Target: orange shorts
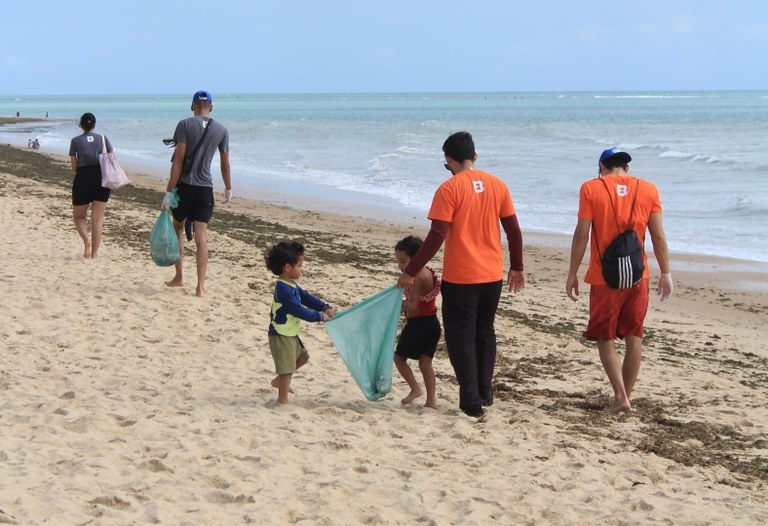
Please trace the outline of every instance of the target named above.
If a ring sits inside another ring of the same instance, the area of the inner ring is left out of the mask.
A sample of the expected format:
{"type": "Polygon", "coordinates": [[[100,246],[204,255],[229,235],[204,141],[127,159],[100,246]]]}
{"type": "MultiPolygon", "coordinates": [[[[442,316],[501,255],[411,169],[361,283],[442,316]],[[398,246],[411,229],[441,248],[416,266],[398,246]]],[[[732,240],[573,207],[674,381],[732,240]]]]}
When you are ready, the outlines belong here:
{"type": "Polygon", "coordinates": [[[583,335],[587,340],[611,340],[628,336],[643,337],[643,325],[649,302],[649,280],[643,280],[635,286],[628,289],[612,289],[606,285],[592,285],[590,289],[590,317],[587,328],[583,335]]]}

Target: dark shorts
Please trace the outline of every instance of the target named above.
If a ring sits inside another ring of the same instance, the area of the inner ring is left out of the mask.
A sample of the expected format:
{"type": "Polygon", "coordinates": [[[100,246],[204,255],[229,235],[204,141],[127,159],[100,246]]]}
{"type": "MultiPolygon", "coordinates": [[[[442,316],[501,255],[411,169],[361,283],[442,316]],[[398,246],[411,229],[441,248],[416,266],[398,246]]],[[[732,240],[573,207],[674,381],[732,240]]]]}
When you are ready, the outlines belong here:
{"type": "Polygon", "coordinates": [[[193,221],[199,221],[208,224],[211,218],[214,206],[214,196],[212,187],[197,186],[179,182],[177,186],[177,194],[179,198],[179,205],[171,211],[176,222],[182,222],[188,218],[193,221]]]}
{"type": "Polygon", "coordinates": [[[643,326],[647,311],[649,300],[649,280],[644,279],[632,288],[626,289],[612,289],[605,285],[592,285],[590,289],[590,317],[584,337],[589,340],[611,340],[628,336],[643,337],[643,326]]]}
{"type": "Polygon", "coordinates": [[[94,201],[107,202],[110,196],[111,190],[101,186],[101,171],[100,166],[96,165],[91,166],[82,166],[77,168],[72,188],[72,204],[75,206],[87,205],[94,201]]]}
{"type": "Polygon", "coordinates": [[[429,316],[421,316],[408,319],[399,337],[395,354],[407,358],[417,360],[424,354],[433,359],[441,333],[441,327],[436,315],[429,316]]]}

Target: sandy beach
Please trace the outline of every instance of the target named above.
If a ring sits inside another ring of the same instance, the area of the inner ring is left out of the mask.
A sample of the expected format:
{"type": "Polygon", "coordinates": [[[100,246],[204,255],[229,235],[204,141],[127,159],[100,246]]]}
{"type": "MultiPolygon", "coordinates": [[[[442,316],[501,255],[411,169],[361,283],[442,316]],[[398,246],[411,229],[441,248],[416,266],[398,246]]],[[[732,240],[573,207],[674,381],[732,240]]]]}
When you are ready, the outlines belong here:
{"type": "Polygon", "coordinates": [[[165,183],[132,167],[128,176],[136,183],[114,192],[108,205],[100,258],[87,261],[72,223],[70,194],[72,175],[64,159],[4,145],[0,147],[0,282],[2,347],[0,351],[0,524],[120,524],[473,525],[502,524],[646,525],[765,524],[768,516],[768,353],[764,343],[768,334],[768,265],[672,254],[675,295],[662,305],[653,295],[648,315],[645,352],[630,414],[608,415],[611,391],[593,344],[581,338],[588,314],[588,294],[574,304],[563,293],[568,263],[568,244],[539,235],[525,235],[526,290],[517,296],[504,292],[497,319],[498,351],[494,406],[479,422],[458,412],[458,389],[442,341],[435,359],[439,411],[399,403],[408,388],[395,371],[392,393],[379,402],[368,402],[354,383],[321,324],[303,323],[302,337],[311,354],[310,362],[294,376],[291,405],[277,407],[267,329],[274,278],[264,266],[262,252],[275,241],[293,237],[307,246],[302,286],[342,310],[394,283],[398,274],[392,253],[395,242],[407,234],[426,235],[426,221],[414,227],[291,208],[236,197],[230,205],[217,207],[210,227],[207,299],[195,297],[194,245],[187,245],[185,288],[166,288],[173,269],[155,267],[149,256],[149,232],[158,215],[165,183]]]}

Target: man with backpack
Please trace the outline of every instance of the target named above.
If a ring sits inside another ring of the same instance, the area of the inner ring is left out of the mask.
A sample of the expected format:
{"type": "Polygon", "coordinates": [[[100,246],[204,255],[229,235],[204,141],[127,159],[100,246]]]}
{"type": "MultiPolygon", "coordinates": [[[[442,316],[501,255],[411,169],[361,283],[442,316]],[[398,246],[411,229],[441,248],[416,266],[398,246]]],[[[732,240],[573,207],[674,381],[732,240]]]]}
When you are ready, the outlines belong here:
{"type": "Polygon", "coordinates": [[[175,277],[165,284],[170,287],[183,287],[184,221],[194,223],[194,238],[197,250],[196,260],[197,274],[196,296],[206,297],[204,286],[208,260],[207,231],[214,207],[214,196],[211,172],[211,165],[215,152],[219,152],[221,173],[225,188],[223,203],[228,203],[232,197],[229,155],[229,137],[227,128],[209,117],[213,108],[211,93],[202,90],[194,93],[191,109],[195,116],[179,121],[172,140],[168,142],[175,146],[169,180],[161,207],[171,210],[178,237],[181,257],[175,265],[175,277]],[[175,208],[171,208],[172,197],[171,193],[176,188],[179,202],[175,208]]]}
{"type": "Polygon", "coordinates": [[[662,210],[657,188],[651,183],[628,174],[631,156],[615,147],[604,151],[599,158],[599,177],[584,183],[581,188],[577,225],[573,236],[566,290],[568,297],[576,301],[579,295],[578,271],[591,237],[589,266],[584,279],[590,286],[590,317],[584,337],[597,342],[600,358],[614,391],[614,401],[609,411],[614,414],[631,409],[630,398],[639,370],[642,351],[643,325],[649,301],[649,273],[646,254],[643,247],[646,229],[650,232],[654,252],[661,274],[658,281],[657,292],[663,302],[672,294],[673,289],[666,238],[662,221],[662,210]],[[619,359],[615,346],[615,338],[624,338],[626,347],[623,363],[619,359]]]}

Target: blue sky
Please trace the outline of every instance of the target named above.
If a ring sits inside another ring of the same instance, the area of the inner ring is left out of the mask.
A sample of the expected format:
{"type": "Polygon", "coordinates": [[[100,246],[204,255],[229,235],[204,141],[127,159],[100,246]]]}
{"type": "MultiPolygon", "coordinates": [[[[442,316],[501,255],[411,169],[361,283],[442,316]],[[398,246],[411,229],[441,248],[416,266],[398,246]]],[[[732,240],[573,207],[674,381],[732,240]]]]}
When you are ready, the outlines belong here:
{"type": "Polygon", "coordinates": [[[78,2],[55,0],[18,1],[0,0],[0,95],[154,93],[185,93],[200,86],[221,93],[500,91],[669,90],[768,89],[768,1],[653,0],[629,1],[401,0],[289,0],[78,2]]]}

